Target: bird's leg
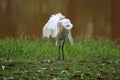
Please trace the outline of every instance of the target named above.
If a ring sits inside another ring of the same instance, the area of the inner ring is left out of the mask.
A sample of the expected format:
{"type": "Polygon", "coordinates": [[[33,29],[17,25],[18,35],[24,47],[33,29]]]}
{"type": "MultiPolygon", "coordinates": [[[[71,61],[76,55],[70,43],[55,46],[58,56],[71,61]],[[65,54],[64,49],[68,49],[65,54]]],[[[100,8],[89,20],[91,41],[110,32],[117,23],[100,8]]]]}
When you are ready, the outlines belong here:
{"type": "Polygon", "coordinates": [[[62,58],[64,61],[64,44],[65,40],[63,40],[62,47],[62,58]]]}
{"type": "Polygon", "coordinates": [[[56,40],[56,44],[58,47],[58,60],[60,60],[60,53],[61,43],[60,45],[61,42],[57,36],[56,40]]]}
{"type": "Polygon", "coordinates": [[[59,46],[59,51],[58,60],[60,60],[60,48],[61,46],[59,44],[58,48],[59,46]]]}

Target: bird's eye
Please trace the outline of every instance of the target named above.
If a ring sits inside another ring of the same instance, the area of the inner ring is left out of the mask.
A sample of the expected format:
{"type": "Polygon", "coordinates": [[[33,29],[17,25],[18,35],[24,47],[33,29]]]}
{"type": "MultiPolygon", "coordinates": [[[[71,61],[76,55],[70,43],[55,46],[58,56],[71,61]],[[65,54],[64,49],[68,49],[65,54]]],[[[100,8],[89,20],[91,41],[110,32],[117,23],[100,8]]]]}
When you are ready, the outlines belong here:
{"type": "Polygon", "coordinates": [[[69,27],[69,25],[65,26],[68,27],[69,27]]]}

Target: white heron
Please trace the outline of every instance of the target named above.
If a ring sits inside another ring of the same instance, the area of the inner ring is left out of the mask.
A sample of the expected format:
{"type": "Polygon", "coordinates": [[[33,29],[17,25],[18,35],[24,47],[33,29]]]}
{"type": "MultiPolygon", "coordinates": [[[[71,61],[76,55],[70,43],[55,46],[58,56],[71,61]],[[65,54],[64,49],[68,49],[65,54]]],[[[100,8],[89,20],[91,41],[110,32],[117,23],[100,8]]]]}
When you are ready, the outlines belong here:
{"type": "Polygon", "coordinates": [[[62,46],[62,58],[64,61],[64,50],[63,49],[65,40],[68,36],[70,42],[72,43],[70,44],[73,44],[73,40],[71,32],[71,30],[73,27],[73,25],[69,19],[65,18],[65,16],[64,16],[60,13],[52,15],[48,21],[43,28],[43,35],[41,36],[49,38],[51,37],[56,39],[56,46],[58,46],[59,50],[58,60],[60,60],[60,53],[61,55],[60,50],[62,46]]]}

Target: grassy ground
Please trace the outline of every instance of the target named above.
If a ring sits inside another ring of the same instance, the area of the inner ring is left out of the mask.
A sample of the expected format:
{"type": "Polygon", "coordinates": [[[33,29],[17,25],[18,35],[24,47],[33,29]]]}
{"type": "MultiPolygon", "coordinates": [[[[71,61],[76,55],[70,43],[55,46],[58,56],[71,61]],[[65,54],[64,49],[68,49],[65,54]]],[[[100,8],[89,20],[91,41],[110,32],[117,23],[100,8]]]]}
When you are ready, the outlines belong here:
{"type": "Polygon", "coordinates": [[[27,40],[27,38],[22,36],[19,37],[15,39],[11,38],[1,39],[0,42],[0,80],[10,80],[8,79],[15,80],[120,80],[120,45],[117,45],[112,42],[109,40],[103,42],[101,39],[98,39],[97,41],[93,39],[87,40],[82,38],[80,39],[76,39],[74,45],[70,45],[69,41],[66,41],[64,49],[65,51],[65,60],[63,61],[57,61],[58,53],[58,49],[55,45],[55,42],[51,40],[52,41],[44,40],[44,41],[37,39],[31,40],[27,40]]]}

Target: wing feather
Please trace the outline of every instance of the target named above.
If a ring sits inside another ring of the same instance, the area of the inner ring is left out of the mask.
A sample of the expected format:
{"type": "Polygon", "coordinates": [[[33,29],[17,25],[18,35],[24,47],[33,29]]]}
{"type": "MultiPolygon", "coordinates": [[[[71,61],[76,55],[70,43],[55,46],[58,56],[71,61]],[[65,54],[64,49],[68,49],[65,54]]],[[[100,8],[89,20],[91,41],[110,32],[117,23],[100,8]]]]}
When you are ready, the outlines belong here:
{"type": "Polygon", "coordinates": [[[60,18],[64,18],[64,17],[61,13],[57,13],[59,14],[52,15],[48,21],[43,28],[43,37],[45,37],[49,38],[50,36],[54,38],[54,36],[55,38],[58,32],[57,26],[60,19],[60,18]]]}

